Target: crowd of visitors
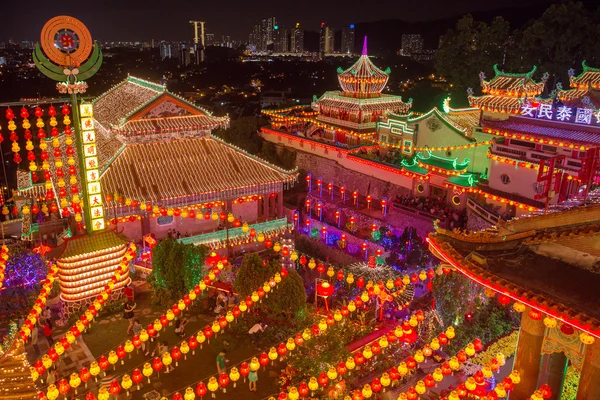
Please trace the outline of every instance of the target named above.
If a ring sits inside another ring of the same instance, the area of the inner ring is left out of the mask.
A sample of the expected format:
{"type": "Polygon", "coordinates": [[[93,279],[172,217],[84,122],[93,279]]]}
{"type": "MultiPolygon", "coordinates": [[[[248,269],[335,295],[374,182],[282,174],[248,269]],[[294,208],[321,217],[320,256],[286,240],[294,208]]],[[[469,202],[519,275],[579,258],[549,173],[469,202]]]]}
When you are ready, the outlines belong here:
{"type": "Polygon", "coordinates": [[[463,228],[466,224],[467,217],[465,210],[457,210],[446,203],[444,199],[433,197],[427,197],[423,196],[419,197],[403,196],[396,196],[393,203],[424,212],[437,217],[450,229],[459,228],[463,228]]]}

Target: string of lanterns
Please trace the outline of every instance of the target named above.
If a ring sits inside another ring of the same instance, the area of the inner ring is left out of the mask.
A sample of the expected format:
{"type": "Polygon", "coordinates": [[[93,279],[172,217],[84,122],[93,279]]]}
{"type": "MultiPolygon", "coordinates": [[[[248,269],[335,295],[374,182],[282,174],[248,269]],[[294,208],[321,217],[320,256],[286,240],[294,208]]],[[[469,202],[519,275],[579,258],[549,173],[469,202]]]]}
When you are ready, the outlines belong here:
{"type": "MultiPolygon", "coordinates": [[[[359,308],[364,306],[369,300],[378,295],[373,292],[365,292],[349,301],[348,305],[334,310],[311,327],[306,329],[276,346],[270,348],[268,352],[264,351],[249,358],[238,366],[231,368],[229,374],[223,373],[217,377],[213,376],[208,379],[208,383],[204,383],[207,377],[183,389],[184,395],[179,391],[172,394],[172,400],[195,398],[196,395],[202,397],[210,391],[212,396],[215,397],[215,393],[220,387],[224,392],[231,381],[234,385],[239,380],[240,376],[244,378],[244,382],[251,371],[256,372],[262,367],[267,367],[279,358],[283,359],[286,354],[295,350],[297,346],[301,346],[325,331],[331,326],[342,321],[359,308]]],[[[306,396],[309,390],[314,391],[326,387],[331,376],[335,373],[336,379],[338,373],[336,367],[331,371],[321,373],[318,378],[312,377],[295,391],[295,400],[306,390],[306,396]]],[[[406,334],[412,340],[416,339],[413,328],[409,323],[406,334]]],[[[372,346],[366,350],[372,354],[382,347],[377,343],[379,347],[372,346]]],[[[405,334],[403,324],[402,335],[405,334]]],[[[352,369],[357,365],[354,360],[354,365],[352,369]]]]}
{"type": "Polygon", "coordinates": [[[130,262],[135,255],[136,248],[134,243],[131,243],[127,252],[116,269],[113,275],[107,282],[103,290],[84,313],[80,317],[53,346],[30,367],[30,372],[34,382],[55,363],[56,363],[63,354],[78,337],[85,332],[89,325],[94,320],[96,315],[103,307],[117,282],[121,279],[121,275],[126,273],[130,262]]]}
{"type": "MultiPolygon", "coordinates": [[[[528,169],[532,169],[539,172],[540,165],[536,163],[524,161],[519,160],[494,154],[489,149],[486,156],[490,159],[492,159],[495,161],[501,162],[528,169]]],[[[567,175],[567,180],[574,180],[577,182],[581,182],[581,180],[577,178],[577,176],[570,173],[565,170],[560,169],[563,173],[567,175]]]]}
{"type": "Polygon", "coordinates": [[[0,290],[3,286],[3,285],[5,278],[6,264],[9,257],[9,253],[8,248],[5,244],[0,247],[0,290]]]}
{"type": "MultiPolygon", "coordinates": [[[[134,335],[132,339],[126,340],[107,352],[108,356],[102,355],[90,363],[89,367],[83,367],[77,372],[70,375],[70,380],[78,381],[73,374],[77,375],[80,381],[86,383],[93,375],[97,380],[97,376],[100,370],[105,371],[111,363],[115,368],[116,361],[120,360],[123,365],[125,356],[134,350],[138,350],[143,344],[149,340],[154,340],[158,332],[172,325],[172,321],[176,318],[205,290],[207,286],[215,282],[219,273],[229,263],[225,258],[217,261],[218,257],[214,253],[207,260],[214,266],[209,273],[200,279],[197,285],[187,294],[180,299],[170,308],[153,322],[148,325],[147,329],[142,329],[139,335],[134,335]]],[[[38,368],[40,365],[36,363],[30,371],[35,382],[51,365],[42,357],[42,366],[45,368],[38,368]]],[[[71,385],[71,387],[76,388],[76,386],[71,385]]]]}
{"type": "MultiPolygon", "coordinates": [[[[226,315],[219,317],[213,321],[212,325],[208,325],[187,340],[183,340],[180,344],[164,352],[161,357],[156,357],[150,362],[146,362],[141,366],[115,378],[111,382],[109,388],[101,387],[98,391],[97,400],[107,400],[110,395],[119,395],[123,389],[129,394],[129,390],[135,383],[139,391],[139,386],[145,377],[149,382],[154,373],[158,374],[164,367],[171,368],[178,367],[178,361],[183,354],[185,360],[190,350],[194,356],[195,350],[199,345],[202,350],[202,345],[205,341],[209,343],[211,337],[215,336],[242,315],[257,303],[262,301],[262,297],[267,297],[270,292],[274,290],[281,281],[288,276],[288,270],[283,266],[282,269],[244,300],[238,303],[232,311],[228,311],[226,315]]],[[[225,388],[231,379],[234,383],[239,379],[240,373],[243,374],[245,370],[240,368],[239,372],[231,371],[230,375],[221,374],[218,381],[213,376],[208,385],[204,385],[204,394],[206,394],[206,386],[213,393],[220,387],[225,388]]],[[[65,394],[69,392],[71,387],[70,383],[62,386],[65,393],[60,392],[60,380],[57,387],[52,385],[48,387],[47,400],[55,400],[56,397],[50,398],[59,393],[65,394]]],[[[93,366],[95,373],[99,375],[100,369],[105,370],[110,362],[110,355],[104,368],[99,364],[93,366]]],[[[86,395],[87,400],[95,399],[93,392],[89,391],[86,395]]],[[[267,364],[273,355],[269,354],[266,359],[267,364]]],[[[263,365],[263,358],[261,353],[260,365],[263,365]]],[[[116,359],[112,358],[115,362],[119,359],[118,354],[116,359]]],[[[90,373],[94,372],[90,367],[90,373]]]]}
{"type": "Polygon", "coordinates": [[[36,326],[38,317],[41,313],[49,295],[54,281],[58,272],[58,267],[50,262],[47,261],[48,271],[46,278],[43,282],[41,290],[37,297],[31,310],[25,319],[24,322],[19,331],[19,336],[25,343],[31,334],[31,330],[36,326]]]}
{"type": "Polygon", "coordinates": [[[512,132],[508,131],[504,131],[485,127],[487,128],[483,128],[483,132],[491,134],[498,136],[505,137],[522,140],[526,141],[551,145],[573,149],[577,149],[583,151],[590,148],[582,145],[566,142],[554,140],[550,140],[542,138],[535,136],[529,136],[525,134],[512,132]]]}
{"type": "Polygon", "coordinates": [[[495,201],[499,201],[500,203],[507,204],[514,206],[520,209],[525,209],[531,212],[539,209],[539,208],[531,206],[512,200],[507,199],[503,197],[496,195],[490,194],[478,188],[472,188],[464,189],[453,185],[453,189],[459,190],[463,193],[467,192],[470,193],[481,194],[487,199],[491,199],[495,201]]]}

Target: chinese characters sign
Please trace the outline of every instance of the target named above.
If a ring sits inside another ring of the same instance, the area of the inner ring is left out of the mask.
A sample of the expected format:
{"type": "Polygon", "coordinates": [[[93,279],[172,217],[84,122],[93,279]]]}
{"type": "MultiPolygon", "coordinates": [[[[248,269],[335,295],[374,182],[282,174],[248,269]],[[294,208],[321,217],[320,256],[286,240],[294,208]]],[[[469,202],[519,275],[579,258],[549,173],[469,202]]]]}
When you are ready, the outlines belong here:
{"type": "Polygon", "coordinates": [[[600,110],[595,110],[591,108],[582,108],[570,107],[563,105],[559,105],[540,103],[533,103],[525,101],[521,107],[521,115],[527,117],[543,120],[550,120],[554,121],[572,123],[584,125],[600,126],[600,110]]]}
{"type": "Polygon", "coordinates": [[[81,103],[80,108],[82,137],[84,156],[86,185],[88,194],[87,205],[89,207],[92,227],[92,231],[98,231],[104,229],[105,225],[104,218],[104,213],[102,201],[102,195],[98,165],[98,161],[95,134],[94,130],[93,107],[91,103],[81,103]]]}

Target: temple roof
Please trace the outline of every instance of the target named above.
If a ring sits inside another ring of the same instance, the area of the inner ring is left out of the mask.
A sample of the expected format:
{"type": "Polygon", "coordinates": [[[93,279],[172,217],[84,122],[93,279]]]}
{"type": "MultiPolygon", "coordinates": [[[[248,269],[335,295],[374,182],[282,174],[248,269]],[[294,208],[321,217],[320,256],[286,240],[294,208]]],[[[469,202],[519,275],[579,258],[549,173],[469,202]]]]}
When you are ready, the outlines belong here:
{"type": "Polygon", "coordinates": [[[600,240],[600,206],[577,207],[567,211],[514,220],[495,231],[484,231],[472,234],[459,233],[438,229],[438,233],[430,234],[429,239],[433,251],[472,279],[497,291],[532,306],[589,332],[600,334],[600,298],[596,292],[600,282],[600,274],[591,266],[600,255],[600,251],[590,244],[600,240]],[[470,256],[474,251],[484,262],[477,262],[470,256]]]}
{"type": "Polygon", "coordinates": [[[371,112],[380,110],[384,111],[388,111],[392,113],[403,114],[409,110],[412,104],[412,98],[407,102],[403,101],[401,96],[382,94],[378,97],[362,98],[357,98],[345,96],[343,92],[335,91],[327,91],[315,102],[322,107],[330,107],[339,108],[343,110],[355,111],[359,110],[367,112],[371,112]]]}
{"type": "Polygon", "coordinates": [[[528,73],[509,73],[500,70],[497,65],[493,65],[495,76],[490,80],[486,82],[484,73],[480,73],[480,80],[482,88],[482,92],[494,95],[508,95],[520,97],[523,96],[533,96],[542,93],[548,74],[545,74],[540,82],[536,82],[531,78],[537,69],[536,65],[528,73]]]}
{"type": "Polygon", "coordinates": [[[458,158],[446,158],[434,155],[430,151],[425,152],[421,152],[417,153],[415,159],[418,160],[420,166],[427,166],[436,168],[440,168],[445,170],[457,172],[466,170],[470,162],[470,160],[466,158],[461,162],[458,161],[458,158]]]}
{"type": "Polygon", "coordinates": [[[116,233],[115,229],[98,232],[90,235],[86,234],[70,238],[66,238],[63,244],[51,250],[47,256],[49,258],[64,259],[75,256],[79,256],[94,252],[108,249],[123,245],[130,241],[126,237],[116,233]]]}
{"type": "Polygon", "coordinates": [[[482,128],[494,130],[502,132],[515,132],[523,134],[523,139],[527,139],[531,136],[542,136],[563,141],[573,142],[572,141],[588,144],[600,144],[600,131],[591,127],[572,125],[560,124],[534,119],[514,117],[510,117],[505,121],[485,120],[482,121],[482,128]]]}
{"type": "Polygon", "coordinates": [[[363,48],[361,57],[349,68],[345,70],[338,68],[338,78],[340,86],[345,94],[354,97],[377,97],[385,87],[389,78],[390,69],[383,71],[373,64],[367,53],[367,38],[365,35],[363,48]]]}
{"type": "Polygon", "coordinates": [[[570,85],[572,88],[587,89],[600,89],[600,68],[594,68],[587,65],[585,60],[582,63],[583,70],[580,74],[576,76],[573,69],[569,70],[570,85]]]}
{"type": "Polygon", "coordinates": [[[474,138],[470,137],[473,127],[478,126],[479,122],[479,117],[480,111],[477,109],[472,109],[462,112],[453,111],[450,113],[443,113],[438,110],[437,107],[435,107],[427,113],[417,117],[410,117],[407,122],[411,124],[414,124],[424,120],[432,116],[435,116],[453,131],[474,142],[474,138]]]}
{"type": "Polygon", "coordinates": [[[125,197],[143,201],[159,202],[192,196],[210,195],[215,196],[224,196],[225,191],[236,189],[244,189],[250,194],[256,194],[256,186],[267,185],[295,180],[297,174],[293,171],[286,171],[271,165],[232,146],[214,137],[196,137],[166,141],[129,144],[100,178],[106,193],[119,193],[125,197]]]}

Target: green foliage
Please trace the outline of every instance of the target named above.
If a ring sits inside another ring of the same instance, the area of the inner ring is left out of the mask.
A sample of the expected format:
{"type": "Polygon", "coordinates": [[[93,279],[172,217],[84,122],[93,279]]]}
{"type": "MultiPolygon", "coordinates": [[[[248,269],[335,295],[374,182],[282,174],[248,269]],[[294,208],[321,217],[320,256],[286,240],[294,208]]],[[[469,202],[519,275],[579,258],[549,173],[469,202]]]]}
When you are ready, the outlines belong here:
{"type": "Polygon", "coordinates": [[[281,266],[279,262],[276,258],[272,258],[263,265],[263,261],[259,254],[254,253],[245,255],[241,265],[238,270],[234,285],[236,292],[243,298],[250,295],[260,287],[278,272],[280,271],[281,266]]]}
{"type": "Polygon", "coordinates": [[[479,87],[478,75],[480,71],[491,73],[493,64],[503,64],[503,56],[507,46],[510,33],[510,24],[501,17],[497,17],[489,24],[477,21],[469,14],[462,17],[457,23],[455,28],[448,31],[442,38],[442,42],[435,58],[435,68],[440,75],[447,77],[453,85],[458,95],[464,98],[466,89],[479,87]]]}
{"type": "Polygon", "coordinates": [[[174,301],[180,298],[195,286],[200,281],[203,271],[203,265],[208,253],[208,249],[204,246],[196,246],[189,244],[183,244],[176,240],[167,238],[161,241],[153,250],[152,273],[149,278],[149,283],[153,289],[157,300],[160,302],[167,301],[174,301]]]}
{"type": "Polygon", "coordinates": [[[436,308],[445,326],[454,325],[456,337],[448,347],[448,353],[453,354],[475,338],[480,338],[484,343],[488,343],[506,335],[518,325],[519,320],[512,308],[503,306],[493,299],[488,299],[484,294],[481,286],[473,282],[458,272],[436,277],[433,284],[433,295],[436,300],[436,308]],[[468,321],[464,318],[467,313],[472,314],[472,319],[468,321]]]}
{"type": "Polygon", "coordinates": [[[307,297],[303,281],[302,279],[296,270],[288,270],[288,276],[279,283],[275,292],[266,299],[266,306],[268,307],[269,311],[278,314],[286,314],[291,318],[306,307],[306,303],[307,297]]]}
{"type": "Polygon", "coordinates": [[[573,365],[569,365],[567,368],[564,381],[563,382],[563,390],[561,394],[561,400],[576,400],[577,394],[580,378],[580,371],[576,369],[573,365]]]}

